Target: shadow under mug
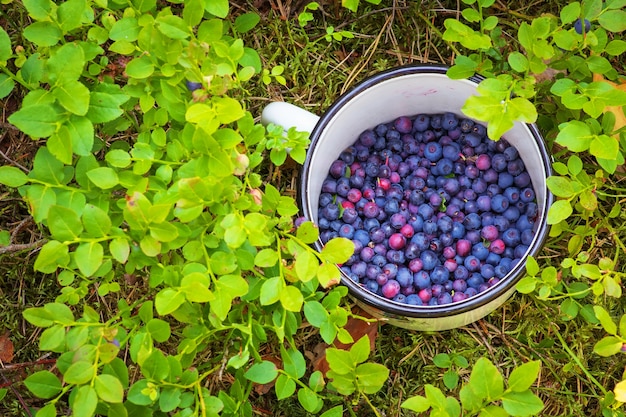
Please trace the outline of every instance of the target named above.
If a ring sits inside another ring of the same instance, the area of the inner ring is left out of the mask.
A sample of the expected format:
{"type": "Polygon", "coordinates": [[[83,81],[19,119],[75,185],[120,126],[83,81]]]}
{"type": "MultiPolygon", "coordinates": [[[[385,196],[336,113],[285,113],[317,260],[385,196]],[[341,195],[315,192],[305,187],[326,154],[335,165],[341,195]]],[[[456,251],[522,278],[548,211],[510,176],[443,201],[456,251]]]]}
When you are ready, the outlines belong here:
{"type": "MultiPolygon", "coordinates": [[[[271,102],[263,111],[261,120],[263,124],[273,123],[287,128],[294,127],[301,131],[310,132],[310,146],[300,174],[298,188],[298,203],[305,218],[318,224],[318,202],[323,182],[327,175],[331,164],[343,150],[354,143],[362,131],[393,120],[400,116],[452,112],[463,118],[461,109],[468,97],[476,94],[476,87],[482,78],[476,77],[460,80],[447,78],[445,66],[421,65],[410,65],[383,71],[368,78],[337,99],[321,117],[293,105],[282,102],[271,102]]],[[[351,295],[360,307],[377,318],[407,329],[437,331],[461,327],[482,318],[502,305],[515,291],[515,285],[525,273],[525,257],[538,255],[548,235],[547,212],[554,198],[546,186],[546,179],[551,173],[551,159],[540,133],[534,124],[518,123],[502,137],[517,148],[531,178],[538,206],[538,215],[535,222],[534,237],[525,255],[504,278],[492,287],[466,300],[438,306],[416,306],[395,302],[372,293],[342,273],[342,284],[347,286],[351,295]]],[[[319,251],[323,246],[319,240],[314,245],[319,251]]]]}

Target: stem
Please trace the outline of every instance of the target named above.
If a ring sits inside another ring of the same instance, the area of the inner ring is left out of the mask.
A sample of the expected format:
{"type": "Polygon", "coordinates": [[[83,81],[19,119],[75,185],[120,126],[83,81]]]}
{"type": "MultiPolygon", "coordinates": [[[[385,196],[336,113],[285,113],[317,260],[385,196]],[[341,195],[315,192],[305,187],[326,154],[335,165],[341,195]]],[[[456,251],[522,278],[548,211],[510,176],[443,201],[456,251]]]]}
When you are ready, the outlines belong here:
{"type": "Polygon", "coordinates": [[[370,407],[376,416],[377,417],[381,417],[381,415],[369,399],[367,395],[361,394],[363,398],[364,398],[366,402],[370,407]]]}
{"type": "MultiPolygon", "coordinates": [[[[607,392],[603,385],[591,374],[581,362],[577,355],[571,350],[562,337],[559,332],[558,327],[552,325],[556,335],[560,342],[563,348],[569,355],[575,363],[583,372],[591,382],[592,382],[602,391],[603,395],[607,396],[607,392]]],[[[546,317],[548,320],[550,318],[546,317]]]]}
{"type": "MultiPolygon", "coordinates": [[[[418,16],[426,23],[430,30],[434,32],[439,38],[443,39],[443,34],[422,12],[417,12],[418,16]]],[[[449,48],[457,55],[463,55],[452,43],[448,42],[446,42],[449,48]]]]}

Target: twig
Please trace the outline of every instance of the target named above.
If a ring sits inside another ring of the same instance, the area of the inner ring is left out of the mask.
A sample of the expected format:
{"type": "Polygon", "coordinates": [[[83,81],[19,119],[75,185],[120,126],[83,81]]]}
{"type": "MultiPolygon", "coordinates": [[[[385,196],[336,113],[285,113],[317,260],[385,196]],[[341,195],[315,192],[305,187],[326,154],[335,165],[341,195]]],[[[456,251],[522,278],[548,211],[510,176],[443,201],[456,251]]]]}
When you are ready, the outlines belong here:
{"type": "Polygon", "coordinates": [[[17,235],[20,231],[26,224],[32,220],[32,216],[29,216],[20,221],[20,222],[14,229],[11,234],[10,242],[14,242],[16,238],[17,235]]]}
{"type": "Polygon", "coordinates": [[[35,249],[40,247],[44,245],[47,241],[47,239],[43,239],[27,244],[11,244],[7,246],[0,247],[0,255],[2,254],[16,252],[26,250],[35,249]]]}
{"type": "Polygon", "coordinates": [[[28,416],[32,417],[32,413],[31,413],[29,408],[22,397],[12,384],[11,381],[8,380],[4,374],[1,374],[3,379],[5,382],[9,387],[18,400],[28,416]]]}
{"type": "MultiPolygon", "coordinates": [[[[23,170],[25,173],[29,173],[28,169],[17,162],[8,157],[5,153],[0,150],[0,156],[1,156],[9,162],[23,170]]],[[[15,127],[9,124],[0,122],[0,128],[5,126],[3,125],[11,126],[9,127],[15,128],[15,127]]],[[[0,136],[0,142],[3,142],[2,141],[6,135],[6,132],[3,132],[2,136],[0,136]]]]}

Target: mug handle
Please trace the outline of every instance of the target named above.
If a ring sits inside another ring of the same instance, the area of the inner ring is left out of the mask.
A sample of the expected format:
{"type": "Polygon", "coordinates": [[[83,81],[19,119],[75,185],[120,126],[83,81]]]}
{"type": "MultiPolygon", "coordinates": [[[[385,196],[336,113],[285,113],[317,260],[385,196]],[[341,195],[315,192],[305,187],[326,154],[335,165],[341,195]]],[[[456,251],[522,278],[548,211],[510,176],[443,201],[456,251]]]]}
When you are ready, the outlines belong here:
{"type": "Polygon", "coordinates": [[[282,102],[272,102],[263,109],[261,117],[261,123],[264,125],[271,123],[282,126],[286,132],[290,127],[295,127],[297,131],[301,131],[311,133],[320,118],[316,115],[290,103],[282,102]]]}

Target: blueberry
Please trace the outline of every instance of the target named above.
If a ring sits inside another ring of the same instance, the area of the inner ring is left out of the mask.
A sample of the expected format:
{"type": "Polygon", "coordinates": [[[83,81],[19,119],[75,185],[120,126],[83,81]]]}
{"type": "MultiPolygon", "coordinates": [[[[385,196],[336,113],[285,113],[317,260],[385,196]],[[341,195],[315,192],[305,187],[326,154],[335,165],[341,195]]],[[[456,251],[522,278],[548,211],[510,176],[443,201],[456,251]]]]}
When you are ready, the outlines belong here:
{"type": "Polygon", "coordinates": [[[430,277],[431,281],[435,284],[441,284],[439,285],[445,284],[445,282],[449,280],[449,272],[447,269],[440,265],[437,266],[436,265],[430,274],[430,277]]]}
{"type": "Polygon", "coordinates": [[[381,290],[382,290],[382,295],[387,298],[391,299],[395,297],[399,294],[400,290],[400,284],[395,280],[388,280],[386,284],[384,284],[381,290]]]}
{"type": "Polygon", "coordinates": [[[376,142],[377,137],[375,133],[371,130],[365,130],[359,137],[359,141],[364,147],[369,148],[373,146],[376,142]]]}
{"type": "Polygon", "coordinates": [[[346,223],[341,226],[338,232],[339,236],[342,237],[349,239],[352,239],[353,236],[355,231],[353,225],[349,224],[346,223]]]}
{"type": "Polygon", "coordinates": [[[404,116],[397,118],[394,122],[394,126],[397,131],[401,133],[409,133],[411,132],[413,127],[413,123],[410,118],[404,116]]]}
{"type": "Polygon", "coordinates": [[[419,258],[422,260],[424,270],[429,271],[433,270],[437,265],[439,262],[437,255],[433,251],[429,250],[424,250],[419,258]]]}
{"type": "Polygon", "coordinates": [[[589,32],[591,29],[591,24],[589,20],[580,18],[575,21],[574,26],[576,33],[581,34],[589,32]],[[583,24],[584,26],[584,31],[583,28],[583,24]]]}
{"type": "Polygon", "coordinates": [[[417,294],[411,294],[406,297],[406,304],[410,305],[421,306],[424,304],[417,294]]]}
{"type": "Polygon", "coordinates": [[[466,267],[469,272],[475,272],[479,270],[481,265],[481,262],[476,256],[470,255],[465,258],[464,263],[465,269],[466,267]]]}
{"type": "Polygon", "coordinates": [[[193,91],[197,90],[202,88],[202,83],[196,82],[191,81],[187,80],[186,83],[188,90],[193,91]]]}
{"type": "Polygon", "coordinates": [[[335,160],[331,165],[329,172],[335,179],[340,178],[345,176],[347,171],[347,164],[343,161],[339,160],[335,160]]]}
{"type": "Polygon", "coordinates": [[[450,112],[447,112],[443,115],[442,120],[442,128],[448,130],[454,129],[458,126],[459,122],[458,118],[455,114],[450,112]]]}
{"type": "Polygon", "coordinates": [[[443,151],[441,145],[437,142],[428,142],[424,150],[424,157],[428,159],[428,160],[432,162],[436,162],[443,156],[443,151]]]}
{"type": "Polygon", "coordinates": [[[370,291],[374,293],[377,293],[379,288],[379,284],[376,281],[370,280],[368,282],[367,280],[366,288],[370,291]]]}

